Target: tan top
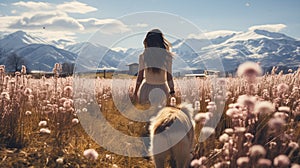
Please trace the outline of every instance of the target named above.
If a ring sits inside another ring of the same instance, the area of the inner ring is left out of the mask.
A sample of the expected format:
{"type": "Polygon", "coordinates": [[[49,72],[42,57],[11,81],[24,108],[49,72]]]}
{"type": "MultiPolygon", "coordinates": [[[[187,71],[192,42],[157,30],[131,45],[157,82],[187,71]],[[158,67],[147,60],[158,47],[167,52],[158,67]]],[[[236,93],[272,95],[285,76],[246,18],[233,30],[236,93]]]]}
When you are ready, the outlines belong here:
{"type": "Polygon", "coordinates": [[[144,60],[144,56],[142,53],[139,58],[139,71],[143,70],[144,68],[144,78],[146,83],[151,84],[157,85],[161,84],[165,84],[167,80],[167,73],[168,71],[171,75],[172,73],[172,57],[167,57],[167,64],[166,69],[162,68],[161,71],[155,73],[145,67],[146,66],[144,60]]]}

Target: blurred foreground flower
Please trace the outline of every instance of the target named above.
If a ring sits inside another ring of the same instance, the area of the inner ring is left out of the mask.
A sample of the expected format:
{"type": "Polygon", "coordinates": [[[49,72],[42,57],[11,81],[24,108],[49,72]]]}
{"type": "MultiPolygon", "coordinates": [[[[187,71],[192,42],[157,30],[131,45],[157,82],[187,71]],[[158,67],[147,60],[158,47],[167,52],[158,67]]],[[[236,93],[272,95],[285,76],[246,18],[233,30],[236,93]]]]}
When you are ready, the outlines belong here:
{"type": "Polygon", "coordinates": [[[237,72],[238,76],[243,77],[245,77],[248,82],[254,82],[257,76],[263,75],[262,74],[262,70],[260,66],[259,65],[259,64],[252,62],[246,62],[242,64],[238,67],[238,68],[237,72]]]}
{"type": "Polygon", "coordinates": [[[272,114],[270,113],[274,112],[275,108],[273,104],[271,102],[267,101],[260,101],[262,102],[258,102],[255,104],[254,113],[257,114],[259,113],[264,114],[272,114]]]}
{"type": "Polygon", "coordinates": [[[288,167],[290,163],[290,162],[289,158],[285,155],[280,155],[274,158],[274,166],[283,167],[288,167]]]}
{"type": "Polygon", "coordinates": [[[251,157],[264,157],[266,155],[266,151],[264,147],[260,145],[254,145],[249,149],[249,153],[251,157]]]}

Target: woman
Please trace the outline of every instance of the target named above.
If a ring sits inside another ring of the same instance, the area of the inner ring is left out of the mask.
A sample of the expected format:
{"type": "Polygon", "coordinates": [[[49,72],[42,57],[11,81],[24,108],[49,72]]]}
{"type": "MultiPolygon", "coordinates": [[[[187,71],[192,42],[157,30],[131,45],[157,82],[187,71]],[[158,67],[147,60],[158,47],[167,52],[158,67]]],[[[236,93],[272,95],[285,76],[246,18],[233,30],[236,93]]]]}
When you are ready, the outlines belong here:
{"type": "Polygon", "coordinates": [[[170,51],[170,44],[164,37],[161,31],[157,29],[152,29],[154,30],[149,31],[146,36],[144,40],[144,51],[139,57],[139,68],[134,95],[135,101],[138,98],[140,104],[155,103],[160,103],[158,104],[166,103],[166,99],[169,95],[174,96],[175,93],[174,88],[174,84],[172,74],[172,55],[170,51]]]}

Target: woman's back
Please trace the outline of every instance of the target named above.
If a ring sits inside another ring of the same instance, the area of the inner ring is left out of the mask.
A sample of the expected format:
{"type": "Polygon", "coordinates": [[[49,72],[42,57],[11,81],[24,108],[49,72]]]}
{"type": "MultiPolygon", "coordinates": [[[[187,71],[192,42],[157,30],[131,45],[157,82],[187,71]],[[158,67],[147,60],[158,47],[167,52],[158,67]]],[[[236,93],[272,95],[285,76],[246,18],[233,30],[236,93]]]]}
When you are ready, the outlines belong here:
{"type": "Polygon", "coordinates": [[[145,63],[145,57],[155,57],[155,56],[148,55],[142,54],[141,56],[140,54],[139,63],[140,69],[144,69],[144,73],[145,81],[150,84],[164,84],[167,80],[167,73],[173,74],[172,73],[172,58],[169,54],[163,57],[161,56],[159,57],[164,58],[159,60],[158,60],[154,58],[148,60],[152,60],[151,61],[151,63],[149,63],[150,61],[147,62],[147,58],[145,63]]]}

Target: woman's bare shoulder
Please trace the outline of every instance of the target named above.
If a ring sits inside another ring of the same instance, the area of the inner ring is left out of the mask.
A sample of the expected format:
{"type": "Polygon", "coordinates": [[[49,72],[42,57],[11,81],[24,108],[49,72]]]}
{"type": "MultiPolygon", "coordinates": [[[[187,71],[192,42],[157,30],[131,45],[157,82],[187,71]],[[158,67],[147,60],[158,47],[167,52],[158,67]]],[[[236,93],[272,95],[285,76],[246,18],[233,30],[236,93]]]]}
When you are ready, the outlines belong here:
{"type": "Polygon", "coordinates": [[[140,58],[145,56],[144,55],[142,52],[139,56],[140,58]]]}
{"type": "Polygon", "coordinates": [[[166,56],[167,60],[172,60],[174,57],[176,55],[170,52],[168,52],[167,57],[166,56]]]}

